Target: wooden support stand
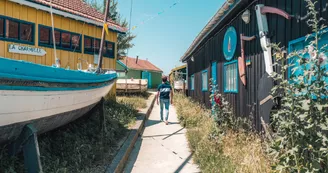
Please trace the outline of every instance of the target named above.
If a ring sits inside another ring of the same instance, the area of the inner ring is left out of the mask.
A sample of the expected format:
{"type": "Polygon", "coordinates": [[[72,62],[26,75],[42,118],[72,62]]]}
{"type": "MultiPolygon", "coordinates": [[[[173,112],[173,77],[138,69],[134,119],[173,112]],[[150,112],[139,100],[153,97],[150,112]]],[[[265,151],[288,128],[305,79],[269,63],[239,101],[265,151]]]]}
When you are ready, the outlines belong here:
{"type": "Polygon", "coordinates": [[[105,100],[103,97],[98,104],[97,106],[99,111],[99,117],[100,127],[100,131],[106,130],[105,121],[105,111],[104,113],[105,109],[105,105],[104,107],[105,100]]]}
{"type": "Polygon", "coordinates": [[[10,150],[12,155],[15,155],[22,151],[23,151],[24,159],[24,164],[25,170],[29,173],[38,173],[42,172],[42,168],[40,159],[40,155],[37,137],[37,131],[34,127],[33,124],[27,124],[23,129],[20,135],[16,141],[11,145],[11,150],[10,150]]]}

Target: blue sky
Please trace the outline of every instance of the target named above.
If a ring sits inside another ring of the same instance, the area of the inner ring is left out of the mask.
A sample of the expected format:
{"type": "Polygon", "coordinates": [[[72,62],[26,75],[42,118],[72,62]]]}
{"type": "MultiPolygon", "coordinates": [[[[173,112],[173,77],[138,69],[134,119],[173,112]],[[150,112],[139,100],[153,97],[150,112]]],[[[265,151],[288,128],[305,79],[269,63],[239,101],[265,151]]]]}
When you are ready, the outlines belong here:
{"type": "MultiPolygon", "coordinates": [[[[153,19],[137,27],[132,33],[138,36],[132,42],[136,45],[131,49],[129,51],[129,56],[134,57],[138,55],[140,59],[147,59],[155,65],[163,70],[164,74],[168,74],[171,69],[182,64],[179,60],[188,48],[194,39],[220,7],[223,4],[224,0],[133,0],[133,9],[131,26],[137,25],[164,10],[166,11],[153,19]],[[169,7],[176,2],[180,2],[172,8],[169,7]]],[[[131,0],[118,0],[118,6],[119,13],[129,21],[131,0]]]]}

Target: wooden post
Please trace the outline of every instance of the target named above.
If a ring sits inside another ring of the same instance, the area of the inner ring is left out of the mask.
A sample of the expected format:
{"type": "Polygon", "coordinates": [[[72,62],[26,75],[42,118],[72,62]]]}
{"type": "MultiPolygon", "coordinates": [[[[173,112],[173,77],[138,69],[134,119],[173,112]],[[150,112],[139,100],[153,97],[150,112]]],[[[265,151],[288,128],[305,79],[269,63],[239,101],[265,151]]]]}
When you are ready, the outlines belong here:
{"type": "Polygon", "coordinates": [[[142,84],[141,86],[142,83],[140,78],[139,80],[139,84],[140,94],[142,90],[142,84]]]}
{"type": "Polygon", "coordinates": [[[183,93],[185,94],[186,93],[185,86],[185,81],[183,79],[183,93]]]}
{"type": "MultiPolygon", "coordinates": [[[[102,66],[103,55],[103,51],[105,39],[106,34],[105,31],[105,25],[104,25],[102,30],[102,35],[101,39],[100,48],[98,62],[97,72],[100,73],[102,66]]],[[[110,0],[107,0],[105,9],[104,20],[104,24],[106,23],[107,23],[107,18],[109,10],[109,8],[110,0]]]]}

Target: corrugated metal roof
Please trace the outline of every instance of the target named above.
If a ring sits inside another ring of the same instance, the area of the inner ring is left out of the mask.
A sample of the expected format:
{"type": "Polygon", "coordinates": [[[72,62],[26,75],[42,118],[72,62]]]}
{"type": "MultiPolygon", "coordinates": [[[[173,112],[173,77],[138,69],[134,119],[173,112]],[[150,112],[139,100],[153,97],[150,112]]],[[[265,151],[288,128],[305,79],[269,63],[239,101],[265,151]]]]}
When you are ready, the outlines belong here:
{"type": "Polygon", "coordinates": [[[188,49],[185,53],[180,59],[181,61],[185,61],[193,52],[196,48],[209,33],[224,19],[227,14],[231,11],[232,7],[235,7],[238,3],[242,1],[243,0],[226,0],[226,1],[222,6],[207,24],[198,35],[194,40],[188,49]]]}

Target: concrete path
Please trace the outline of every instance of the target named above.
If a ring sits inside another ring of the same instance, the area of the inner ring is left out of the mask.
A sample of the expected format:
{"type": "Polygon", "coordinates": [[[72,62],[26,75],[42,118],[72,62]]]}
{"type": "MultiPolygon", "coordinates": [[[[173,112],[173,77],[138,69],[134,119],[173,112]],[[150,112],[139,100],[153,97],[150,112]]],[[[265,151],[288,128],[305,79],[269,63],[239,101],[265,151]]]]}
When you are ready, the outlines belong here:
{"type": "Polygon", "coordinates": [[[160,119],[159,114],[160,110],[159,106],[155,103],[153,110],[150,115],[149,119],[145,122],[145,129],[141,137],[139,137],[131,154],[125,168],[124,173],[170,173],[193,173],[200,172],[196,165],[192,163],[192,156],[190,152],[188,147],[188,143],[185,135],[186,131],[178,122],[175,108],[171,105],[170,108],[169,125],[165,125],[164,123],[159,121],[160,119]]]}

